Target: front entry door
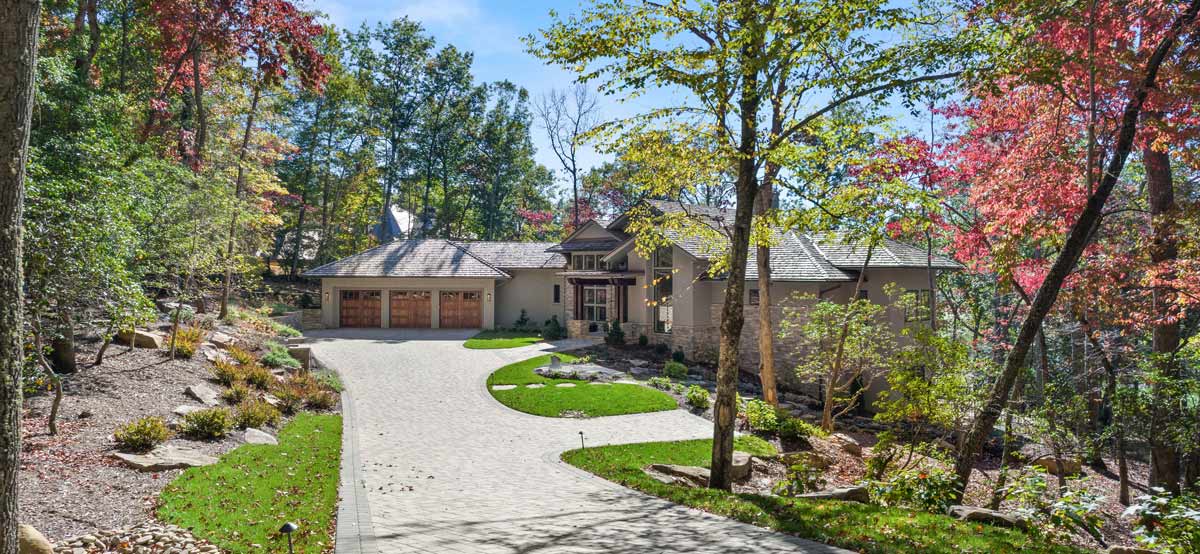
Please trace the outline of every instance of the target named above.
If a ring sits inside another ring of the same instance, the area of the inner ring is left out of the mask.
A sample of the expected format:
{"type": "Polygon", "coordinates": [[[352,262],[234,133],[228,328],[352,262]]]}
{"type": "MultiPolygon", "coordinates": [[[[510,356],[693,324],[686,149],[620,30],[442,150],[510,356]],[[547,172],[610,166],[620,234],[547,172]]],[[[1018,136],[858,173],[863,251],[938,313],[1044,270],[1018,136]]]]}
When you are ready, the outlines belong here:
{"type": "Polygon", "coordinates": [[[440,328],[478,328],[482,326],[482,302],[481,293],[476,291],[442,291],[440,297],[439,308],[440,328]]]}

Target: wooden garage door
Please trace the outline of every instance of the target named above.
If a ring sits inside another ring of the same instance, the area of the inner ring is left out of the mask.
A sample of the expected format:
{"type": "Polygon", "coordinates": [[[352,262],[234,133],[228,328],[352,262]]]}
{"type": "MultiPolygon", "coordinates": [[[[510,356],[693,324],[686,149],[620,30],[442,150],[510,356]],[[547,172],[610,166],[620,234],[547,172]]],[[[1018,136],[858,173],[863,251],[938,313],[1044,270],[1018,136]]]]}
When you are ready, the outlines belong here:
{"type": "Polygon", "coordinates": [[[381,292],[377,290],[342,290],[340,298],[340,326],[345,327],[381,327],[381,292]]]}
{"type": "Polygon", "coordinates": [[[441,328],[477,328],[482,326],[482,301],[480,292],[472,291],[442,291],[440,298],[439,311],[441,328]]]}
{"type": "Polygon", "coordinates": [[[390,291],[390,328],[430,328],[432,323],[431,318],[432,309],[431,291],[390,291]]]}

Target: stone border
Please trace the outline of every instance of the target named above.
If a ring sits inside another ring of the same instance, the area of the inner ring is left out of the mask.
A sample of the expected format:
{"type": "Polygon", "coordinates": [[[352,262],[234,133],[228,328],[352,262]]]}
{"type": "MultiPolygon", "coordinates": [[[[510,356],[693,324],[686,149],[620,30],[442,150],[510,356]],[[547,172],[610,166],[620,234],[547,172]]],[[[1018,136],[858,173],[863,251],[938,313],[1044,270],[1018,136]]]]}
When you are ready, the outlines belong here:
{"type": "MultiPolygon", "coordinates": [[[[378,554],[378,547],[372,524],[370,508],[364,481],[360,474],[361,466],[353,400],[347,390],[343,378],[343,390],[341,396],[343,427],[338,511],[336,519],[335,546],[335,554],[378,554]]],[[[329,367],[314,359],[319,367],[329,367]]]]}

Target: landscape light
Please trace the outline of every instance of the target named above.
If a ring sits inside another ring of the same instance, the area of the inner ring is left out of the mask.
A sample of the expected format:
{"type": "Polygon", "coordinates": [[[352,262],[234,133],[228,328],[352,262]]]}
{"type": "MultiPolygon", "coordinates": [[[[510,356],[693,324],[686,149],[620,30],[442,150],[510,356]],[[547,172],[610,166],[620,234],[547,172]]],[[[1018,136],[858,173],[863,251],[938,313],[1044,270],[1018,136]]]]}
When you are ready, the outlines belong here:
{"type": "Polygon", "coordinates": [[[298,529],[298,525],[294,523],[290,522],[286,522],[280,529],[279,531],[287,536],[288,542],[288,546],[289,554],[294,554],[293,547],[292,537],[292,533],[298,529]]]}

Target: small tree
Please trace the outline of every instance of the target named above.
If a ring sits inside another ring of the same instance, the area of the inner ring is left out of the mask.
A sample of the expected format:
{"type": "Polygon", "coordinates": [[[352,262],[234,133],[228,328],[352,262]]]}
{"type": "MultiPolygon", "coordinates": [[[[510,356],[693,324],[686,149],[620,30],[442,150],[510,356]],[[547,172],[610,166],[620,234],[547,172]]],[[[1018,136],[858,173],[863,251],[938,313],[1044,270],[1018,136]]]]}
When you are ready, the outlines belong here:
{"type": "Polygon", "coordinates": [[[818,382],[822,389],[823,405],[821,427],[828,432],[833,432],[835,419],[854,409],[871,383],[889,363],[894,355],[896,341],[894,334],[883,318],[885,307],[865,299],[854,298],[844,304],[821,299],[808,307],[792,310],[786,314],[782,327],[783,335],[795,338],[802,357],[795,373],[803,380],[818,382]]]}

